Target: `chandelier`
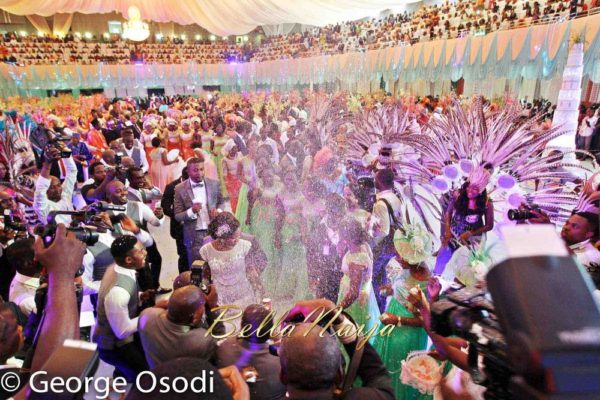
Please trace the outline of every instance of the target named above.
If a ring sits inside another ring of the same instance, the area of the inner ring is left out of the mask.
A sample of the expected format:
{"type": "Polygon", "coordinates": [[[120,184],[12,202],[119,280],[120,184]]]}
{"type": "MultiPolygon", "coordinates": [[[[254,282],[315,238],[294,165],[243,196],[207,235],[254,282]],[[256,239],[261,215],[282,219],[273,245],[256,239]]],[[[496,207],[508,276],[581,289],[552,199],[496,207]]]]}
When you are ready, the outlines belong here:
{"type": "Polygon", "coordinates": [[[141,16],[139,9],[135,6],[130,6],[128,9],[128,13],[129,21],[123,23],[123,37],[130,40],[135,41],[142,41],[148,38],[150,33],[148,24],[142,21],[141,16]]]}

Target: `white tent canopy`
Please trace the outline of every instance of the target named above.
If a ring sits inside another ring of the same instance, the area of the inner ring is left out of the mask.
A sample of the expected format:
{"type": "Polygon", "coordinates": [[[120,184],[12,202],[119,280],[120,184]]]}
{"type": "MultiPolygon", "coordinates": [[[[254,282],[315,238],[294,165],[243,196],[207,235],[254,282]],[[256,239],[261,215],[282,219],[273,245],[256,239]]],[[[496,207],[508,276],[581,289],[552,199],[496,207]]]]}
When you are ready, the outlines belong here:
{"type": "Polygon", "coordinates": [[[71,13],[78,12],[86,14],[117,12],[127,16],[128,8],[133,5],[138,7],[144,20],[150,20],[158,22],[175,22],[183,25],[197,24],[217,35],[241,35],[249,32],[258,26],[267,25],[277,25],[285,23],[297,23],[321,26],[339,22],[359,19],[385,9],[396,7],[420,0],[240,0],[77,0],[0,0],[0,8],[15,15],[34,15],[49,16],[59,13],[71,13]]]}

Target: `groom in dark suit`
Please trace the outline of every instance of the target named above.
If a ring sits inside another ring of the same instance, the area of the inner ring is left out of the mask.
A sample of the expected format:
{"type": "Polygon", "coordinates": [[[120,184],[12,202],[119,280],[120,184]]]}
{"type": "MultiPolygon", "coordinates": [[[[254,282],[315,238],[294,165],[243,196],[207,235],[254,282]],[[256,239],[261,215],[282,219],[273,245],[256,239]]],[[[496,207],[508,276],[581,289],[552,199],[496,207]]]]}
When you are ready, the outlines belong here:
{"type": "Polygon", "coordinates": [[[224,204],[219,181],[204,179],[204,159],[196,157],[192,157],[187,162],[187,169],[189,178],[178,184],[175,188],[174,209],[175,219],[183,225],[183,242],[187,250],[188,262],[190,267],[194,260],[200,259],[199,251],[203,244],[204,238],[206,236],[209,222],[219,213],[219,209],[224,204]]]}

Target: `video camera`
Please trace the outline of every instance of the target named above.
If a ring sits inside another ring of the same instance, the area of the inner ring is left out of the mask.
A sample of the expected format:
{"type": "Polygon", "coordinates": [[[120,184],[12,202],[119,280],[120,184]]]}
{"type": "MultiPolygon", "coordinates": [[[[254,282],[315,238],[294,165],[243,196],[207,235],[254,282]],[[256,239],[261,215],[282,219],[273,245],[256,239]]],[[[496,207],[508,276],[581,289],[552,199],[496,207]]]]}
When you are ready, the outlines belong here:
{"type": "Polygon", "coordinates": [[[55,148],[60,152],[60,157],[63,158],[69,158],[72,154],[71,148],[70,150],[65,143],[69,141],[69,138],[65,136],[56,136],[50,140],[48,144],[48,146],[55,148]]]}
{"type": "Polygon", "coordinates": [[[456,335],[470,341],[468,358],[471,376],[475,382],[486,386],[485,399],[524,399],[555,400],[600,399],[600,312],[592,293],[593,285],[583,269],[571,257],[547,256],[533,256],[508,259],[494,267],[487,275],[489,294],[477,289],[463,288],[450,292],[446,299],[431,304],[432,330],[443,336],[456,335]],[[483,356],[483,373],[478,366],[479,355],[483,356]]]}
{"type": "Polygon", "coordinates": [[[211,274],[210,268],[207,262],[203,260],[196,260],[192,263],[191,270],[191,284],[196,286],[200,288],[206,295],[209,294],[210,290],[208,286],[212,283],[211,274]]]}
{"type": "Polygon", "coordinates": [[[34,232],[42,238],[46,247],[50,246],[54,239],[57,225],[55,219],[57,215],[70,215],[82,222],[85,226],[74,226],[68,228],[68,231],[73,232],[77,238],[88,246],[92,246],[99,240],[99,234],[96,226],[99,218],[98,214],[102,212],[111,211],[125,211],[126,207],[111,204],[99,201],[88,205],[85,209],[78,211],[51,211],[48,216],[46,225],[39,225],[35,228],[34,232]]]}
{"type": "Polygon", "coordinates": [[[492,304],[487,293],[473,288],[462,287],[448,290],[446,299],[440,300],[431,304],[432,330],[443,336],[455,335],[465,339],[470,343],[468,358],[471,376],[475,382],[487,387],[486,398],[503,399],[511,398],[507,388],[512,374],[506,353],[506,344],[492,304]],[[479,354],[483,355],[485,374],[479,369],[479,354]]]}

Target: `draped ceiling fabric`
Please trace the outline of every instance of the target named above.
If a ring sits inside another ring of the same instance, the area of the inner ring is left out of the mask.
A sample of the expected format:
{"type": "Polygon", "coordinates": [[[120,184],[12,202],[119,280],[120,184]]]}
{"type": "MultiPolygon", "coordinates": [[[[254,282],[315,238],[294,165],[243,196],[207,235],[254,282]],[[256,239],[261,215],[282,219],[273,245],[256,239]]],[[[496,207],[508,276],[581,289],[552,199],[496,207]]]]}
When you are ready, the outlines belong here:
{"type": "Polygon", "coordinates": [[[55,14],[53,17],[53,34],[57,36],[64,36],[68,33],[73,21],[73,12],[68,14],[55,14]]]}
{"type": "Polygon", "coordinates": [[[45,18],[41,16],[37,15],[29,15],[26,17],[38,32],[41,32],[46,35],[50,35],[52,33],[50,28],[45,18]]]}
{"type": "Polygon", "coordinates": [[[183,25],[197,24],[217,35],[224,36],[245,34],[262,25],[276,25],[284,23],[296,23],[323,26],[333,23],[363,18],[367,14],[420,0],[302,0],[301,2],[292,0],[169,0],[0,0],[0,9],[19,15],[36,15],[49,16],[58,13],[70,13],[79,12],[85,14],[119,12],[126,17],[128,8],[133,5],[138,7],[143,19],[158,22],[176,22],[183,25]]]}
{"type": "Polygon", "coordinates": [[[106,88],[108,93],[113,88],[127,88],[127,93],[143,93],[143,87],[161,87],[178,90],[205,85],[218,85],[235,90],[252,90],[258,87],[290,88],[296,85],[322,84],[338,82],[345,87],[367,88],[382,78],[387,82],[398,82],[398,87],[412,87],[440,89],[443,85],[430,85],[431,82],[456,81],[463,77],[469,83],[469,90],[490,90],[503,92],[505,87],[519,91],[525,90],[514,82],[528,82],[539,79],[556,86],[566,63],[571,38],[585,34],[584,72],[593,82],[600,83],[600,14],[592,16],[555,24],[492,33],[483,37],[469,37],[420,43],[412,46],[398,47],[337,55],[239,64],[200,64],[192,63],[172,65],[149,64],[135,65],[52,65],[20,67],[6,64],[0,65],[0,95],[31,94],[40,89],[57,89],[106,88]]]}

